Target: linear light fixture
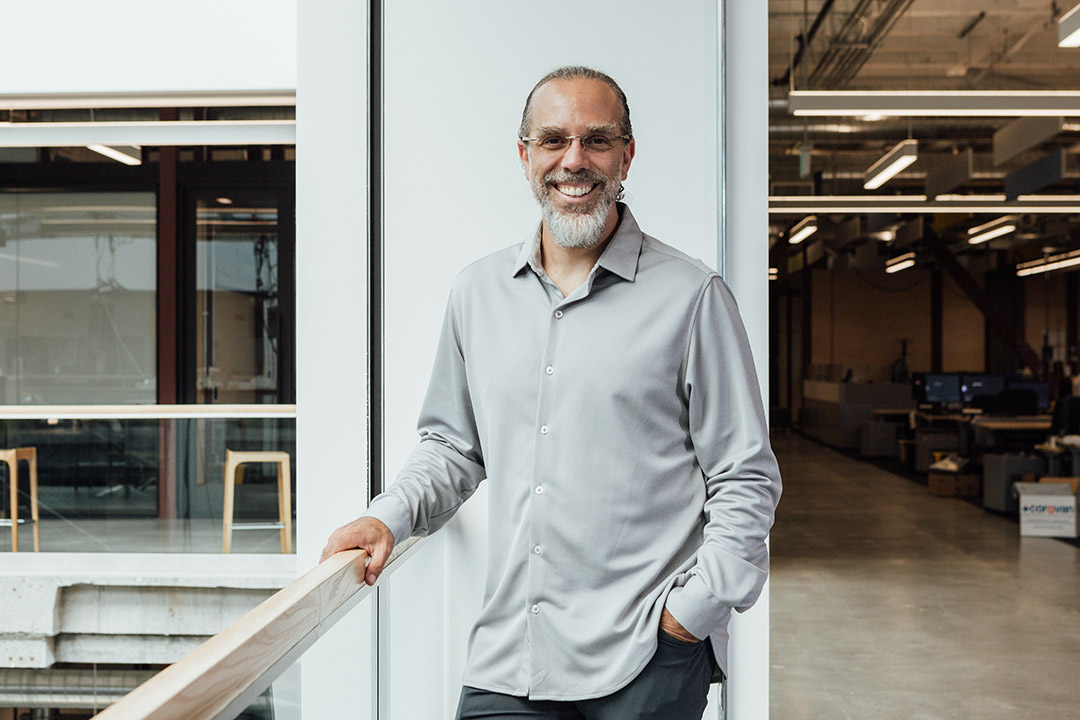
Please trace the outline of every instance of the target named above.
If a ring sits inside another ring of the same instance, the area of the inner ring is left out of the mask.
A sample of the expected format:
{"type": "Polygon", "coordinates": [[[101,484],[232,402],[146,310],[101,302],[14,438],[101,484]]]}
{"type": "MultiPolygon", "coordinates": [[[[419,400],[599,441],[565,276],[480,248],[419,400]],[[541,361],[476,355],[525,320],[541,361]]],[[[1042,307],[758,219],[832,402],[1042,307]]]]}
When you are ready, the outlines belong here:
{"type": "Polygon", "coordinates": [[[1022,195],[1014,201],[1006,201],[1001,196],[978,195],[944,197],[931,200],[924,195],[871,195],[851,196],[808,195],[804,196],[769,196],[769,215],[787,215],[868,213],[885,214],[889,213],[1024,214],[1063,214],[1080,212],[1080,195],[1022,195]]]}
{"type": "Polygon", "coordinates": [[[88,144],[87,148],[102,155],[118,161],[127,165],[134,166],[142,164],[141,149],[139,146],[130,145],[126,146],[111,146],[100,144],[88,144]]]}
{"type": "Polygon", "coordinates": [[[1080,47],[1080,3],[1077,6],[1059,18],[1058,23],[1059,47],[1080,47]]]}
{"type": "Polygon", "coordinates": [[[918,141],[911,139],[900,142],[867,170],[864,180],[864,188],[868,190],[877,189],[894,177],[917,160],[918,154],[918,141]]]}
{"type": "Polygon", "coordinates": [[[886,261],[886,272],[891,274],[913,267],[916,263],[916,252],[909,252],[904,254],[894,257],[886,261]]]}
{"type": "Polygon", "coordinates": [[[968,243],[973,245],[984,243],[992,239],[1012,233],[1017,229],[1016,218],[1012,216],[1004,216],[987,223],[968,229],[969,236],[968,243]]]}
{"type": "Polygon", "coordinates": [[[789,234],[788,242],[792,245],[798,244],[818,230],[817,218],[814,214],[806,217],[793,226],[789,234]]]}
{"type": "Polygon", "coordinates": [[[779,275],[779,269],[775,267],[769,267],[769,280],[774,281],[778,279],[779,275]]]}
{"type": "Polygon", "coordinates": [[[156,146],[227,145],[291,145],[296,143],[296,124],[294,120],[227,121],[46,122],[20,122],[0,126],[0,147],[70,147],[96,144],[112,146],[127,145],[156,146]]]}
{"type": "Polygon", "coordinates": [[[1068,252],[1049,256],[1042,259],[1018,264],[1016,274],[1020,277],[1043,273],[1072,266],[1080,265],[1080,250],[1076,250],[1068,252]]]}
{"type": "Polygon", "coordinates": [[[860,117],[872,114],[891,116],[986,116],[1009,117],[1036,116],[1080,116],[1080,91],[1072,90],[1051,91],[790,91],[789,96],[789,108],[794,116],[853,116],[860,117]]]}
{"type": "Polygon", "coordinates": [[[12,110],[30,110],[106,108],[213,107],[286,107],[296,105],[296,89],[272,89],[268,90],[205,91],[119,92],[85,93],[0,94],[0,107],[12,110]]]}

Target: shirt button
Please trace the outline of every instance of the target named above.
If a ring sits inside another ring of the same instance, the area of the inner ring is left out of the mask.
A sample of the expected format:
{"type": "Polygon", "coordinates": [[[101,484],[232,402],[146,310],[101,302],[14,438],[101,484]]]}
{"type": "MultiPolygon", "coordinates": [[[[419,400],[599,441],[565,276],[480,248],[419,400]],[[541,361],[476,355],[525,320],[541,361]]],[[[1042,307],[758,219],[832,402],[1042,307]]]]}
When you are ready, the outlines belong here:
{"type": "Polygon", "coordinates": [[[561,319],[564,315],[563,311],[559,310],[555,310],[554,313],[554,317],[557,319],[561,319]]]}
{"type": "Polygon", "coordinates": [[[549,432],[549,427],[545,425],[540,427],[540,433],[543,435],[547,435],[549,432]]]}
{"type": "Polygon", "coordinates": [[[531,612],[534,614],[539,614],[540,612],[540,608],[538,604],[533,604],[531,607],[531,612]]]}
{"type": "Polygon", "coordinates": [[[554,372],[554,368],[551,366],[547,366],[545,370],[546,374],[551,376],[554,372]]]}
{"type": "Polygon", "coordinates": [[[533,549],[534,554],[539,555],[541,555],[543,551],[541,546],[540,545],[536,545],[533,549]]]}
{"type": "Polygon", "coordinates": [[[543,487],[538,485],[535,489],[535,493],[538,495],[542,495],[544,491],[543,487]]]}

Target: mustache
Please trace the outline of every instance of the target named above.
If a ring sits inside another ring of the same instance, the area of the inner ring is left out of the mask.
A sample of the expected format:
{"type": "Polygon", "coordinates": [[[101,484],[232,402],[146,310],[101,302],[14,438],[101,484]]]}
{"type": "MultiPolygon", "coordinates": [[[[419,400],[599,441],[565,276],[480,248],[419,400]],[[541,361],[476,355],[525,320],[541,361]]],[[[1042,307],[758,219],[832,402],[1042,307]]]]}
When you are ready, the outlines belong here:
{"type": "Polygon", "coordinates": [[[543,177],[546,184],[570,183],[596,183],[602,185],[606,185],[608,180],[606,176],[601,173],[595,171],[585,170],[574,172],[563,170],[554,170],[543,177]]]}

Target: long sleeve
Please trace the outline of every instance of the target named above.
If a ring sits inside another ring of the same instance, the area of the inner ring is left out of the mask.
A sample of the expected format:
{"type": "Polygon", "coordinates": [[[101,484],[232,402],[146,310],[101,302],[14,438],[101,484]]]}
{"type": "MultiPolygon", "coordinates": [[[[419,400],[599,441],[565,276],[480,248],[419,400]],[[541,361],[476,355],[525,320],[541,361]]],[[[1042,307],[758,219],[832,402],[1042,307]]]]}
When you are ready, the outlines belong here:
{"type": "Polygon", "coordinates": [[[730,608],[742,611],[755,604],[768,575],[768,550],[765,542],[781,491],[780,473],[770,446],[758,383],[747,337],[733,297],[721,278],[713,276],[702,288],[688,342],[682,385],[688,407],[689,434],[706,486],[704,538],[686,584],[672,589],[665,607],[693,635],[703,639],[719,626],[730,608]]]}
{"type": "Polygon", "coordinates": [[[486,476],[485,467],[470,396],[460,333],[460,323],[455,310],[455,296],[452,292],[446,311],[431,378],[418,422],[420,441],[391,485],[373,500],[365,514],[386,523],[398,543],[414,534],[430,534],[444,525],[486,476]]]}

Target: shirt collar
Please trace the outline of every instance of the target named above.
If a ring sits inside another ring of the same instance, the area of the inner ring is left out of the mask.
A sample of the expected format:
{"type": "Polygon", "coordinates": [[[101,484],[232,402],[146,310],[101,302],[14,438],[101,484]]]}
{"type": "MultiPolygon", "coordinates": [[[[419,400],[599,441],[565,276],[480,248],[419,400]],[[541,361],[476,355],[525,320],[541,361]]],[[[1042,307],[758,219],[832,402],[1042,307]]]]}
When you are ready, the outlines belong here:
{"type": "MultiPolygon", "coordinates": [[[[598,260],[597,265],[628,281],[634,281],[638,265],[638,260],[642,245],[642,233],[629,208],[624,203],[617,203],[620,216],[620,221],[612,238],[598,260]]],[[[531,267],[539,275],[544,275],[540,258],[540,249],[539,245],[541,228],[539,225],[532,236],[525,241],[513,267],[512,275],[516,277],[526,266],[531,267]]]]}

